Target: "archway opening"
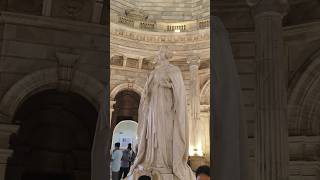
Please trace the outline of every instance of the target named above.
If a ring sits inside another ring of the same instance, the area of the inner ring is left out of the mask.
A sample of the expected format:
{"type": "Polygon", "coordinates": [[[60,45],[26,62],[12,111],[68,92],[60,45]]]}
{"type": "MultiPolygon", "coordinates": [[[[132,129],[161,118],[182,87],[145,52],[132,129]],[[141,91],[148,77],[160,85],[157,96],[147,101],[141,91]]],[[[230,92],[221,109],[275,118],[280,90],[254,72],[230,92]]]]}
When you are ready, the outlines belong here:
{"type": "Polygon", "coordinates": [[[62,92],[55,90],[47,90],[32,95],[25,100],[16,111],[13,121],[21,126],[19,130],[11,139],[10,147],[14,152],[8,162],[8,166],[6,174],[6,179],[10,180],[33,179],[58,179],[75,180],[90,179],[91,156],[91,148],[93,140],[97,115],[97,111],[92,104],[80,95],[69,92],[62,92]]]}
{"type": "Polygon", "coordinates": [[[125,149],[126,149],[129,143],[132,144],[132,147],[136,147],[137,143],[137,133],[138,123],[134,121],[130,120],[124,120],[119,123],[116,126],[113,132],[112,144],[114,144],[118,142],[120,143],[120,149],[124,150],[125,149]]]}
{"type": "Polygon", "coordinates": [[[111,158],[114,159],[111,163],[111,171],[117,173],[117,178],[121,179],[126,177],[132,163],[133,163],[136,152],[137,137],[138,119],[138,112],[140,100],[140,95],[134,91],[130,90],[123,90],[116,95],[114,99],[116,102],[114,106],[114,110],[112,116],[112,125],[113,133],[111,151],[111,158]],[[123,157],[119,158],[116,151],[114,151],[115,147],[115,143],[120,143],[120,149],[117,151],[122,151],[123,157]],[[124,153],[129,151],[125,151],[128,147],[130,143],[132,148],[125,157],[124,153]]]}

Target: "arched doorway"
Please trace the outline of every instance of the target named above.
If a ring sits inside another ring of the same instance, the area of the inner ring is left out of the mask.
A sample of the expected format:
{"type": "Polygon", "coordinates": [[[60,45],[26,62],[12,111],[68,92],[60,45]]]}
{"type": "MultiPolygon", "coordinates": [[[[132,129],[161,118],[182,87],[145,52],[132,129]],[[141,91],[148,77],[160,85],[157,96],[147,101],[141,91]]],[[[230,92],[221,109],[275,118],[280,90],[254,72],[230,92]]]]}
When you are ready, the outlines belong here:
{"type": "Polygon", "coordinates": [[[55,90],[46,90],[30,96],[19,106],[14,116],[14,122],[20,125],[20,130],[15,136],[11,138],[10,147],[14,152],[12,156],[8,161],[8,167],[6,173],[6,180],[24,180],[29,179],[36,180],[40,179],[75,180],[90,179],[90,163],[91,148],[94,135],[95,127],[97,116],[97,110],[85,99],[81,96],[77,94],[69,92],[62,92],[55,90]]]}
{"type": "Polygon", "coordinates": [[[114,129],[117,124],[122,121],[127,120],[132,120],[136,122],[138,122],[138,111],[140,100],[140,95],[135,92],[136,91],[128,90],[122,90],[124,91],[120,91],[115,97],[115,100],[116,102],[114,106],[114,111],[112,115],[112,129],[114,129]]]}
{"type": "Polygon", "coordinates": [[[132,147],[136,147],[137,141],[137,133],[138,123],[134,121],[130,120],[124,120],[120,122],[119,122],[114,129],[113,133],[112,144],[114,144],[118,142],[120,142],[120,148],[123,149],[127,148],[127,147],[129,143],[132,144],[132,147]]]}

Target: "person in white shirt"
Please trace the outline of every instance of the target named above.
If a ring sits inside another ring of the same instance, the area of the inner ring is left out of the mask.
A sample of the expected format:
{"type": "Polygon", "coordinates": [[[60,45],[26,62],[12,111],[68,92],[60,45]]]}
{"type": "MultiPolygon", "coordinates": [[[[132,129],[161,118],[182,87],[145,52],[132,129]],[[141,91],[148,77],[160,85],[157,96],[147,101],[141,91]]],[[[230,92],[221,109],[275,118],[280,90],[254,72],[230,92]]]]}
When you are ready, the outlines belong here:
{"type": "Polygon", "coordinates": [[[113,180],[118,180],[119,178],[119,173],[121,165],[122,151],[120,149],[120,143],[115,143],[115,148],[112,153],[111,160],[112,179],[113,180]]]}

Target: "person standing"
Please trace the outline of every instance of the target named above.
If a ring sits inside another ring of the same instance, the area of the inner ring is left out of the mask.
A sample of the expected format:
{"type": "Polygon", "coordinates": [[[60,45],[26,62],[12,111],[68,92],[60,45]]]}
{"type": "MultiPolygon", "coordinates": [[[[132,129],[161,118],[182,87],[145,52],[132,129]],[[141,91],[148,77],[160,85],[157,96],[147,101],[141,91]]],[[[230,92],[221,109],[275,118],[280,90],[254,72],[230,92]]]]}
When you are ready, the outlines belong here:
{"type": "Polygon", "coordinates": [[[115,148],[112,153],[111,160],[112,179],[113,180],[118,180],[119,178],[119,173],[121,165],[122,151],[120,149],[120,143],[115,143],[115,148]]]}
{"type": "Polygon", "coordinates": [[[122,156],[121,161],[121,165],[119,175],[119,180],[121,180],[121,178],[126,178],[128,174],[130,169],[130,165],[131,155],[130,153],[131,149],[131,144],[128,144],[128,145],[127,149],[124,150],[122,156]]]}
{"type": "Polygon", "coordinates": [[[204,166],[200,166],[196,171],[196,176],[197,180],[209,180],[211,179],[210,172],[210,167],[205,165],[204,166]]]}
{"type": "Polygon", "coordinates": [[[133,150],[132,148],[132,144],[130,143],[128,144],[128,148],[130,155],[129,166],[129,170],[134,161],[136,156],[136,154],[133,150]]]}

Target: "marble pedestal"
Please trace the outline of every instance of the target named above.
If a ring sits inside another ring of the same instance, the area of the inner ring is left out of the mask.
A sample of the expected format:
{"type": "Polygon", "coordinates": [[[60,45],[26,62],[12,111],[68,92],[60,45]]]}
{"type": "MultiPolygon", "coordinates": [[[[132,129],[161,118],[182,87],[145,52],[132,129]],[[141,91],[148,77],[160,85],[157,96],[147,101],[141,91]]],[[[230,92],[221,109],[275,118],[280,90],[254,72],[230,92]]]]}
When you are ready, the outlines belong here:
{"type": "MultiPolygon", "coordinates": [[[[150,176],[152,180],[176,180],[176,177],[175,179],[173,174],[160,174],[158,175],[148,175],[150,176]]],[[[134,174],[132,175],[127,177],[126,180],[138,180],[139,177],[147,174],[134,174]]]]}

